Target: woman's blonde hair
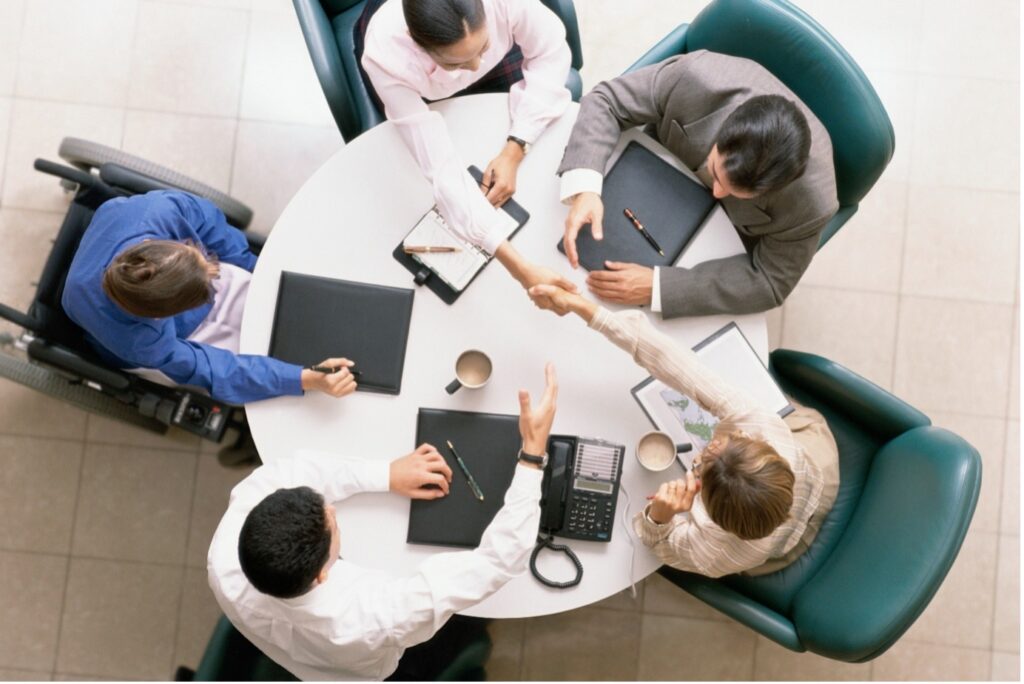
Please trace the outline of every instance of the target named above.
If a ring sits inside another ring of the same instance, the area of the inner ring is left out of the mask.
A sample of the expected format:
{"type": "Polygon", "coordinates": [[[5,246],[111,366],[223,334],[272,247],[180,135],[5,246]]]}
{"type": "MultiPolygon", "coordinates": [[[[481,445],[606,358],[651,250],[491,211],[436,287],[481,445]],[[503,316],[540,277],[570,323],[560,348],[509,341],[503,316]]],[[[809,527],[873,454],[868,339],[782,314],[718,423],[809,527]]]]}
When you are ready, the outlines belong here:
{"type": "Polygon", "coordinates": [[[701,475],[701,493],[706,510],[713,521],[725,530],[745,540],[761,539],[769,535],[786,520],[793,502],[794,474],[786,461],[767,442],[753,439],[736,432],[728,433],[728,426],[719,425],[719,430],[729,435],[728,444],[718,456],[703,465],[701,475]]]}

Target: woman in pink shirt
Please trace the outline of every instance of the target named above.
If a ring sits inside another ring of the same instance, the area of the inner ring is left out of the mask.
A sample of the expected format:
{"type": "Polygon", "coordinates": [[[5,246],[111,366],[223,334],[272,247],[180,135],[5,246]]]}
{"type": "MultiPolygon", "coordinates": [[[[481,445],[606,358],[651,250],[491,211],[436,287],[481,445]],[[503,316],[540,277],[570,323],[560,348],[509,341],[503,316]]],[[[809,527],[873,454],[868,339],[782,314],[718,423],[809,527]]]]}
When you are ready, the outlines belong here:
{"type": "Polygon", "coordinates": [[[369,0],[356,26],[356,48],[373,99],[395,125],[426,178],[431,182],[439,212],[462,237],[497,257],[526,288],[541,281],[571,284],[548,270],[525,262],[500,232],[498,208],[513,195],[519,165],[532,144],[551,122],[563,115],[571,99],[565,85],[570,69],[571,56],[561,20],[538,0],[369,0]],[[427,102],[462,94],[508,90],[511,126],[499,152],[485,168],[483,192],[467,171],[467,164],[457,156],[441,115],[428,109],[427,102]]]}

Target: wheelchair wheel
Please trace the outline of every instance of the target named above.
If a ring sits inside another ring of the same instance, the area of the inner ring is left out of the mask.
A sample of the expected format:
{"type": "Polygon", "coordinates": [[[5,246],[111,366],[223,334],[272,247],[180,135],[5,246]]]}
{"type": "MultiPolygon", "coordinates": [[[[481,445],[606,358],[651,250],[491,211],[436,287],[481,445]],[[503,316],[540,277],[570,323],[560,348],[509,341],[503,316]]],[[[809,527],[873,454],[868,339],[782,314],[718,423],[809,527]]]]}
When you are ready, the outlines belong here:
{"type": "Polygon", "coordinates": [[[232,224],[245,229],[251,221],[253,213],[248,206],[226,194],[190,177],[136,156],[108,146],[78,138],[67,137],[62,140],[58,153],[61,157],[73,165],[84,170],[97,168],[106,163],[114,163],[147,176],[161,182],[206,198],[219,207],[232,224]]]}

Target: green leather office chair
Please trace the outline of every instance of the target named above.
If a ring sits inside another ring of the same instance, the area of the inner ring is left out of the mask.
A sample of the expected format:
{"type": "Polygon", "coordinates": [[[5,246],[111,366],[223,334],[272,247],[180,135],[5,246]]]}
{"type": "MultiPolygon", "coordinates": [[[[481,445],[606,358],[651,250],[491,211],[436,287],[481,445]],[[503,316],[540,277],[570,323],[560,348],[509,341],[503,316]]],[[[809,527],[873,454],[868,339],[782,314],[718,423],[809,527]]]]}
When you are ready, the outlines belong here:
{"type": "MultiPolygon", "coordinates": [[[[367,0],[292,0],[318,79],[343,138],[349,141],[385,120],[382,112],[377,109],[368,93],[356,61],[353,30],[367,0]]],[[[583,63],[578,24],[572,0],[540,0],[561,19],[566,29],[567,39],[572,55],[571,70],[566,84],[575,102],[582,95],[582,82],[578,73],[583,63]]]]}
{"type": "Polygon", "coordinates": [[[864,74],[844,48],[810,16],[785,0],[714,0],[690,23],[679,26],[627,69],[627,73],[674,56],[703,49],[750,59],[762,65],[795,93],[815,114],[829,132],[833,148],[840,209],[821,233],[820,249],[857,210],[858,204],[876,182],[893,155],[895,140],[891,122],[877,94],[864,74]]]}
{"type": "MultiPolygon", "coordinates": [[[[221,615],[196,671],[180,666],[175,676],[175,681],[299,681],[296,677],[261,652],[238,631],[226,617],[221,615]]],[[[485,632],[482,636],[466,644],[438,677],[436,681],[484,681],[486,677],[484,665],[491,651],[491,643],[485,632]]]]}
{"type": "Polygon", "coordinates": [[[956,434],[931,426],[928,417],[889,393],[839,365],[816,355],[779,349],[771,355],[771,370],[785,391],[801,403],[818,409],[826,418],[839,446],[841,480],[837,500],[810,548],[791,565],[776,573],[758,577],[734,575],[713,579],[664,567],[659,572],[679,587],[759,633],[794,651],[808,651],[846,662],[863,662],[881,655],[910,627],[932,599],[960,550],[977,502],[981,480],[981,460],[976,450],[956,434]]]}

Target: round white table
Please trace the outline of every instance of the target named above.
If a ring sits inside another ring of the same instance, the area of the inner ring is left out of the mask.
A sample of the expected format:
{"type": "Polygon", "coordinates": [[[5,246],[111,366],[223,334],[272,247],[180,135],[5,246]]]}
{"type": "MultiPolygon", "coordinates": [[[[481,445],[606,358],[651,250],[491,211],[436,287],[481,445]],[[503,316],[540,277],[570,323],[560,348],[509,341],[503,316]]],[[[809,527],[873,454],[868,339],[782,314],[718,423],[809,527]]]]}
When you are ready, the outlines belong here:
{"type": "MultiPolygon", "coordinates": [[[[318,393],[252,403],[246,407],[254,439],[265,462],[308,448],[356,458],[391,460],[414,450],[417,410],[422,407],[518,414],[517,389],[527,388],[536,402],[543,389],[543,366],[553,360],[561,386],[553,432],[603,438],[627,445],[622,484],[629,497],[620,494],[611,543],[569,541],[586,569],[581,584],[568,590],[547,589],[526,572],[465,614],[484,617],[524,617],[565,611],[601,600],[652,573],[661,564],[635,537],[626,522],[661,482],[681,475],[678,464],[657,475],[641,469],[633,452],[637,438],[652,428],[629,390],[648,375],[624,353],[575,317],[560,318],[535,308],[517,282],[495,260],[451,307],[425,288],[416,288],[401,394],[393,396],[358,392],[340,400],[318,393]],[[485,388],[445,394],[459,352],[471,348],[486,350],[494,362],[494,374],[485,388]]],[[[361,136],[334,155],[300,189],[280,217],[263,250],[251,283],[241,334],[242,353],[266,354],[269,344],[280,272],[284,270],[413,289],[412,275],[393,259],[392,250],[432,204],[431,191],[392,125],[386,122],[361,136]]],[[[535,143],[519,170],[516,199],[532,216],[512,242],[530,260],[570,274],[585,292],[585,270],[573,271],[557,247],[568,208],[559,202],[559,179],[554,176],[578,109],[576,104],[535,143]]],[[[343,556],[349,561],[399,574],[409,574],[425,557],[452,549],[406,544],[410,501],[389,493],[356,495],[337,506],[343,556]]],[[[463,159],[482,168],[498,152],[509,125],[506,94],[463,97],[436,104],[463,159]]],[[[764,360],[768,353],[764,315],[663,320],[651,313],[658,325],[682,344],[692,345],[734,319],[764,360]]],[[[679,261],[683,265],[740,252],[743,246],[720,208],[679,261]]],[[[562,554],[544,553],[540,567],[550,577],[569,577],[571,569],[562,554]]]]}

